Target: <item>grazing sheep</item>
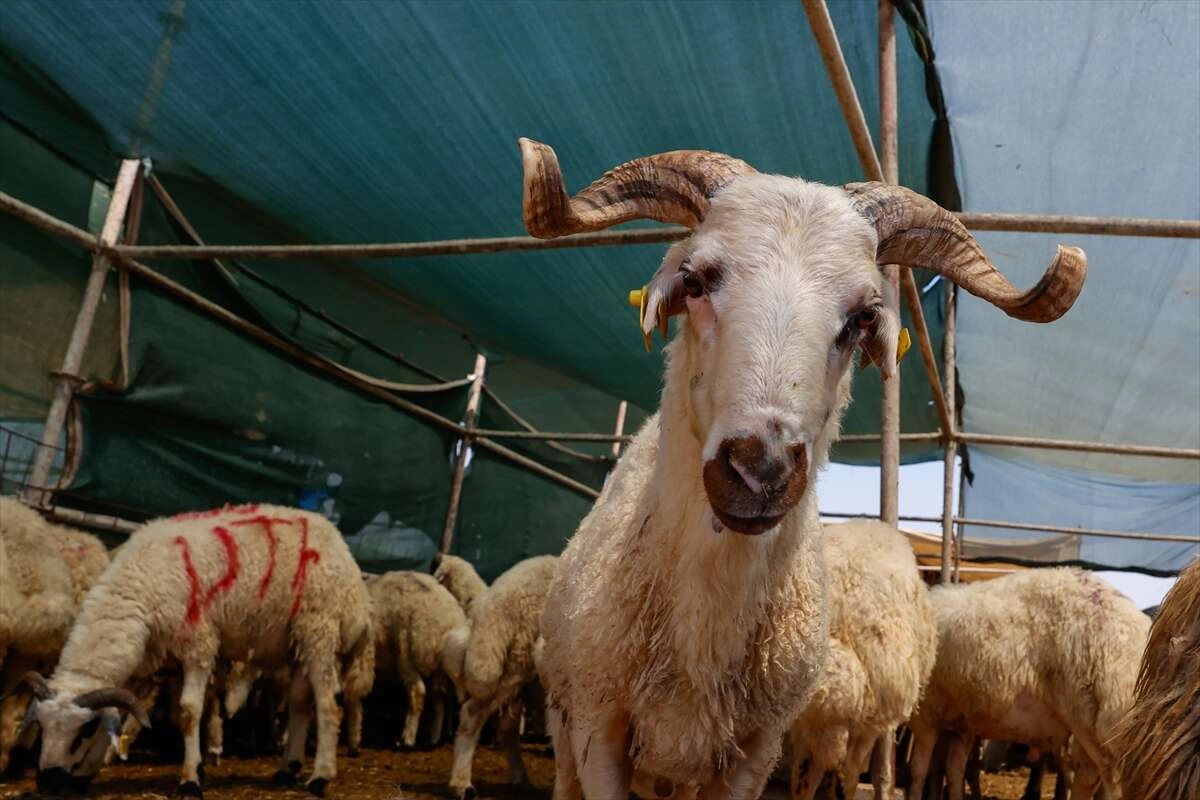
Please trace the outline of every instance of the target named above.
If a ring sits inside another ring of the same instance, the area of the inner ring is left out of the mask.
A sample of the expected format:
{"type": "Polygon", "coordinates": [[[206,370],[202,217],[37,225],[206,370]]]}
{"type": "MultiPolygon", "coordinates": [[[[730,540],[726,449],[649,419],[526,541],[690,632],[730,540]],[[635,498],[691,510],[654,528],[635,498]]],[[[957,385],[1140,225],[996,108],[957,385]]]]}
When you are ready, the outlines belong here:
{"type": "Polygon", "coordinates": [[[472,602],[488,588],[486,583],[478,574],[471,563],[457,556],[439,553],[433,558],[434,578],[455,597],[464,610],[468,610],[472,602]]]}
{"type": "Polygon", "coordinates": [[[523,687],[538,678],[535,659],[540,659],[541,620],[547,594],[559,560],[552,556],[537,556],[520,562],[501,575],[485,592],[473,601],[468,616],[470,627],[469,636],[462,627],[451,638],[451,653],[446,657],[452,662],[456,650],[462,662],[460,686],[466,699],[460,710],[460,722],[456,737],[450,786],[460,798],[475,797],[471,774],[474,751],[484,724],[493,713],[500,712],[499,736],[507,758],[510,783],[525,784],[527,780],[520,753],[519,728],[523,707],[520,695],[523,687]]]}
{"type": "Polygon", "coordinates": [[[1200,796],[1200,561],[1194,561],[1180,576],[1163,601],[1151,626],[1149,640],[1142,659],[1132,706],[1118,727],[1109,749],[1120,756],[1120,781],[1125,797],[1138,800],[1194,800],[1200,796]]]}
{"type": "MultiPolygon", "coordinates": [[[[451,632],[466,625],[466,616],[453,594],[428,575],[406,571],[393,571],[377,577],[366,583],[373,607],[377,676],[395,673],[406,686],[409,703],[402,738],[404,746],[413,747],[416,743],[418,726],[426,697],[426,681],[443,673],[457,686],[462,679],[459,673],[461,661],[452,657],[447,647],[451,632]]],[[[361,703],[351,707],[351,749],[357,749],[359,735],[354,729],[361,726],[361,703]]],[[[433,728],[435,741],[440,737],[445,708],[439,695],[433,728]]]]}
{"type": "Polygon", "coordinates": [[[37,512],[14,498],[0,497],[0,698],[0,773],[6,769],[11,751],[18,739],[18,723],[28,703],[28,694],[15,690],[22,676],[29,670],[45,670],[53,667],[84,596],[108,564],[107,551],[96,537],[49,523],[37,512]]]}
{"type": "Polygon", "coordinates": [[[961,800],[967,750],[975,736],[1029,743],[1045,751],[1058,752],[1071,736],[1072,798],[1088,798],[1102,781],[1110,797],[1117,797],[1115,758],[1105,740],[1132,700],[1138,660],[1146,641],[1149,619],[1126,598],[1099,578],[1075,568],[1025,570],[985,582],[935,587],[930,593],[938,618],[938,656],[920,706],[910,722],[914,736],[910,800],[920,799],[933,746],[940,732],[950,735],[945,769],[951,800],[961,800]]]}
{"type": "MultiPolygon", "coordinates": [[[[896,727],[910,718],[933,667],[938,634],[935,614],[908,539],[895,528],[877,521],[858,521],[825,526],[822,541],[828,578],[830,652],[812,700],[792,726],[792,795],[797,800],[811,800],[826,770],[840,769],[845,796],[852,798],[876,740],[890,743],[896,727]]],[[[876,800],[884,798],[888,775],[874,774],[876,800]]]]}
{"type": "Polygon", "coordinates": [[[827,614],[815,482],[849,400],[850,364],[856,349],[890,376],[895,370],[899,325],[877,263],[927,266],[1017,318],[1046,323],[1066,312],[1082,287],[1087,258],[1076,248],[1060,248],[1045,277],[1029,292],[1018,291],[989,263],[979,246],[952,214],[911,190],[871,182],[833,187],[759,173],[741,160],[706,151],[679,151],[642,158],[614,168],[573,198],[567,196],[556,156],[547,146],[522,138],[525,225],[533,236],[548,238],[604,228],[641,217],[692,227],[691,237],[671,247],[643,297],[642,333],[648,335],[674,315],[687,315],[669,346],[661,408],[636,436],[568,545],[545,610],[545,683],[563,724],[557,725],[555,799],[624,800],[636,769],[662,787],[690,783],[702,798],[757,798],[777,758],[783,734],[812,696],[828,650],[827,614]]]}
{"type": "Polygon", "coordinates": [[[313,701],[317,718],[317,756],[307,789],[320,796],[336,773],[336,746],[339,715],[335,697],[373,655],[369,601],[356,564],[337,529],[321,516],[291,508],[248,505],[186,514],[150,522],[133,534],[87,597],[51,680],[28,676],[36,698],[30,709],[43,729],[38,783],[50,791],[85,780],[98,765],[85,761],[74,740],[83,725],[98,717],[106,731],[119,730],[119,711],[129,711],[144,728],[149,722],[144,709],[125,685],[136,674],[150,674],[169,658],[183,665],[183,686],[179,703],[185,750],[180,793],[199,797],[200,725],[206,691],[218,656],[259,665],[292,664],[287,745],[279,780],[292,780],[299,774],[313,701]]]}

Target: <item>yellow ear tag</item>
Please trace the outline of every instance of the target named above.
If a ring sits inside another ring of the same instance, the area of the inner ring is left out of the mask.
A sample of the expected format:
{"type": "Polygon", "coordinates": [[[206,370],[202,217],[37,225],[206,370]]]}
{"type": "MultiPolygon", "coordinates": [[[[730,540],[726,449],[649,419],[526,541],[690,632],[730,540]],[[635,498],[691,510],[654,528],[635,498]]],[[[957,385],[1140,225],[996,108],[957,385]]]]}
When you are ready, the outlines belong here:
{"type": "Polygon", "coordinates": [[[911,347],[911,337],[908,329],[905,327],[900,330],[898,337],[896,363],[899,364],[901,360],[911,347]]]}
{"type": "Polygon", "coordinates": [[[122,734],[119,738],[116,749],[119,756],[122,760],[127,759],[129,750],[129,734],[122,734]]]}
{"type": "Polygon", "coordinates": [[[649,353],[651,350],[652,334],[645,331],[644,322],[646,314],[648,290],[644,285],[641,289],[630,290],[628,296],[628,301],[631,306],[639,309],[638,326],[641,332],[645,349],[649,353]]]}

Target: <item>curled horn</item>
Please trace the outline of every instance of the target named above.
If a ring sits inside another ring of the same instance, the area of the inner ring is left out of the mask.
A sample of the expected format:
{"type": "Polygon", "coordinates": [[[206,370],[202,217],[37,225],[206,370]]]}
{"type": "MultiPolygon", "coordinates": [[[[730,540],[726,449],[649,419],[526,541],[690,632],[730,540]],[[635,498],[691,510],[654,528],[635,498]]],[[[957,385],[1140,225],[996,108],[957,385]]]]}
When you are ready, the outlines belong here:
{"type": "Polygon", "coordinates": [[[149,716],[134,694],[127,689],[114,687],[110,687],[91,691],[76,697],[74,701],[75,705],[85,708],[96,710],[110,707],[125,711],[131,714],[143,728],[151,728],[149,716]]]}
{"type": "Polygon", "coordinates": [[[743,161],[724,154],[698,150],[673,151],[633,160],[614,168],[573,197],[567,196],[557,156],[550,146],[522,137],[520,143],[524,173],[523,205],[525,226],[531,235],[538,238],[550,238],[607,228],[630,220],[644,218],[680,224],[693,229],[701,223],[709,209],[709,199],[734,177],[757,172],[743,161]]]}
{"type": "Polygon", "coordinates": [[[38,701],[43,701],[51,697],[52,693],[48,686],[46,679],[36,671],[29,671],[24,674],[13,688],[10,694],[14,694],[19,690],[23,688],[28,689],[38,701]]]}
{"type": "Polygon", "coordinates": [[[993,266],[975,239],[953,214],[922,195],[903,187],[873,182],[847,184],[843,187],[855,208],[875,226],[878,234],[877,262],[929,268],[1016,318],[1031,322],[1051,322],[1065,314],[1077,299],[1086,277],[1087,261],[1084,251],[1079,248],[1060,245],[1054,258],[1040,280],[1028,290],[1021,292],[993,266]]]}

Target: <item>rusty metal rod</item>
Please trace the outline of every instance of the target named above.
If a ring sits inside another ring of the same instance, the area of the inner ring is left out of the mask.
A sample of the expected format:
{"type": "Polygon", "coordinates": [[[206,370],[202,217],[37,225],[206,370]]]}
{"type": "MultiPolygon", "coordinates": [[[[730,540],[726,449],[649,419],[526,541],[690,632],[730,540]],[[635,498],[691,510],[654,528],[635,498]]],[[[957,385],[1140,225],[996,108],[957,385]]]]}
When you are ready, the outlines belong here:
{"type": "Polygon", "coordinates": [[[116,516],[97,514],[59,506],[53,506],[46,510],[46,514],[57,521],[76,526],[89,527],[94,529],[109,530],[127,534],[134,533],[141,525],[116,516]]]}
{"type": "Polygon", "coordinates": [[[1135,456],[1200,460],[1200,449],[1167,447],[1052,439],[972,433],[962,431],[955,436],[960,443],[1012,447],[1023,447],[1081,452],[1105,453],[1135,456]]]}
{"type": "MultiPolygon", "coordinates": [[[[547,240],[524,236],[359,244],[247,245],[139,245],[135,247],[116,246],[112,249],[124,258],[174,260],[236,259],[240,260],[401,258],[500,252],[564,249],[579,247],[612,246],[669,243],[684,239],[691,233],[682,227],[657,227],[633,230],[611,230],[580,234],[547,240]]],[[[990,231],[1066,233],[1171,238],[1200,238],[1200,221],[1151,218],[1117,218],[1063,215],[1041,215],[975,212],[961,212],[956,215],[969,229],[990,231]]],[[[95,236],[0,191],[0,209],[42,229],[72,241],[89,250],[101,249],[95,236]]]]}
{"type": "MultiPolygon", "coordinates": [[[[911,316],[921,357],[934,401],[942,431],[946,434],[948,439],[953,437],[956,427],[952,409],[948,405],[944,393],[930,334],[923,313],[911,316]]],[[[910,270],[905,270],[905,274],[902,278],[901,286],[908,309],[921,308],[920,293],[910,270]]]]}
{"type": "Polygon", "coordinates": [[[458,517],[466,465],[480,405],[488,359],[482,354],[477,354],[470,377],[471,383],[463,424],[465,431],[459,440],[450,492],[446,519],[441,546],[441,553],[450,553],[458,517]]]}
{"type": "MultiPolygon", "coordinates": [[[[1119,538],[1140,540],[1178,542],[1200,545],[1200,533],[1189,536],[1181,535],[1103,530],[1072,527],[970,518],[955,516],[952,521],[960,525],[977,525],[985,527],[1055,533],[1061,533],[1106,538],[1119,538]]],[[[979,544],[986,544],[986,541],[974,540],[979,544]]]]}
{"type": "Polygon", "coordinates": [[[475,442],[479,447],[494,452],[535,473],[547,478],[571,489],[590,499],[596,499],[600,492],[593,488],[555,471],[541,464],[487,438],[476,438],[475,442]]]}
{"type": "MultiPolygon", "coordinates": [[[[955,475],[955,463],[958,452],[958,439],[951,436],[944,443],[941,561],[940,583],[951,583],[951,557],[954,552],[955,531],[953,524],[953,502],[955,475]]],[[[945,284],[946,310],[944,341],[945,384],[943,391],[935,393],[935,397],[940,397],[947,416],[952,422],[949,430],[956,431],[957,407],[956,378],[956,325],[957,287],[948,280],[945,284]]]]}

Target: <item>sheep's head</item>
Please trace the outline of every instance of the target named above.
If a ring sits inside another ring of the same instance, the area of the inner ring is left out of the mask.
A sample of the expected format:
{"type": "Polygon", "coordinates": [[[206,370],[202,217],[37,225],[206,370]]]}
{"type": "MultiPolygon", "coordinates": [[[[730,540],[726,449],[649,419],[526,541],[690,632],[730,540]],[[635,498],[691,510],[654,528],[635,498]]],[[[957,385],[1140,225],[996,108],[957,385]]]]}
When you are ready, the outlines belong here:
{"type": "Polygon", "coordinates": [[[759,174],[740,159],[704,151],[677,151],[635,160],[613,169],[573,198],[566,195],[554,150],[523,138],[525,224],[531,235],[546,238],[603,228],[640,217],[688,225],[693,235],[671,248],[648,287],[647,333],[670,315],[687,314],[683,332],[669,348],[668,393],[683,393],[687,420],[664,419],[662,425],[689,424],[700,444],[704,487],[716,518],[735,532],[757,534],[774,528],[807,491],[811,471],[823,460],[848,399],[850,364],[856,349],[888,375],[894,370],[899,322],[885,301],[886,286],[877,264],[891,263],[928,267],[1021,320],[1047,322],[1062,316],[1078,295],[1087,271],[1082,250],[1061,247],[1042,280],[1027,292],[1019,292],[991,265],[973,238],[953,215],[913,191],[872,182],[831,188],[794,178],[759,174]]]}
{"type": "Polygon", "coordinates": [[[99,689],[73,697],[56,695],[41,675],[33,671],[23,677],[20,685],[32,692],[33,696],[22,724],[22,730],[37,721],[41,729],[41,745],[37,781],[39,790],[47,792],[82,791],[101,766],[108,747],[118,745],[122,726],[120,712],[125,711],[133,715],[143,727],[149,727],[149,719],[145,711],[132,693],[122,688],[99,689]]]}

